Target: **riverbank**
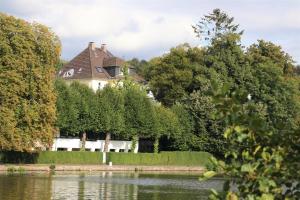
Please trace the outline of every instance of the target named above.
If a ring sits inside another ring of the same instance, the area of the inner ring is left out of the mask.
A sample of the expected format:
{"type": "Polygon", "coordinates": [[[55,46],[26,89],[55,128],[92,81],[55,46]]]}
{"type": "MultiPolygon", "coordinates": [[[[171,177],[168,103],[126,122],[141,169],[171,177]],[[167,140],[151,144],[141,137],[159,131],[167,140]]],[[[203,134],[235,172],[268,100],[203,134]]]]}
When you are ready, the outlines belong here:
{"type": "Polygon", "coordinates": [[[172,171],[198,172],[201,173],[205,171],[205,167],[195,166],[152,166],[130,165],[111,165],[113,166],[105,165],[52,165],[52,166],[44,164],[24,164],[18,165],[10,164],[6,164],[4,165],[0,165],[0,171],[4,172],[5,171],[51,171],[50,167],[52,167],[52,170],[57,171],[167,171],[165,172],[172,171]]]}

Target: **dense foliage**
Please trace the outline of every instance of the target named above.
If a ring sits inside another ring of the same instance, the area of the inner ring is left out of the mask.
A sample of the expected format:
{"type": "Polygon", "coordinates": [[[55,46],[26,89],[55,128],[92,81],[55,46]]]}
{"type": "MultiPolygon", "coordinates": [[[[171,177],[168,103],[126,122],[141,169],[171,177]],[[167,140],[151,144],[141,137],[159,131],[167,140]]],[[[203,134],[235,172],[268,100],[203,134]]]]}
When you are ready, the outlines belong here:
{"type": "Polygon", "coordinates": [[[102,90],[98,90],[95,94],[91,89],[84,85],[74,81],[69,87],[63,80],[58,79],[56,82],[56,88],[58,96],[57,101],[58,118],[57,125],[63,135],[85,136],[85,133],[105,134],[105,144],[104,151],[108,151],[108,145],[112,135],[120,138],[133,140],[132,150],[134,149],[139,137],[154,139],[156,141],[154,151],[158,152],[159,139],[163,136],[167,136],[179,134],[181,130],[177,116],[169,109],[151,100],[147,95],[145,90],[141,87],[131,82],[121,87],[117,85],[108,85],[102,90]]]}
{"type": "Polygon", "coordinates": [[[184,133],[188,141],[181,141],[183,136],[174,135],[170,137],[171,149],[183,149],[209,151],[217,156],[224,156],[224,151],[227,147],[227,142],[223,135],[226,125],[225,120],[212,117],[212,112],[219,112],[213,99],[213,92],[214,85],[223,85],[227,87],[229,91],[233,91],[241,89],[245,90],[250,96],[253,102],[258,104],[257,110],[269,126],[272,131],[277,132],[283,130],[286,132],[292,132],[299,129],[299,99],[300,95],[299,90],[299,79],[296,75],[297,70],[290,56],[282,50],[280,46],[261,40],[247,48],[243,47],[240,42],[243,31],[238,30],[239,26],[234,24],[232,18],[219,10],[214,10],[212,13],[204,17],[194,28],[200,38],[207,37],[207,33],[210,32],[209,43],[203,48],[191,47],[187,44],[181,45],[171,49],[170,52],[160,57],[154,58],[150,60],[144,70],[144,74],[149,83],[149,87],[153,92],[156,99],[166,106],[170,107],[179,103],[187,112],[187,118],[189,122],[183,126],[188,130],[184,133]],[[213,34],[211,30],[215,31],[213,34]]]}
{"type": "MultiPolygon", "coordinates": [[[[214,190],[209,199],[244,199],[251,200],[296,199],[300,199],[300,184],[299,182],[300,176],[299,172],[300,168],[299,147],[300,137],[299,130],[293,131],[286,131],[283,123],[278,123],[283,125],[279,131],[274,131],[271,125],[265,119],[264,112],[258,112],[265,109],[263,105],[247,98],[247,92],[243,90],[238,90],[232,93],[224,88],[216,92],[215,100],[220,112],[215,114],[216,117],[221,118],[227,122],[227,127],[224,136],[228,142],[228,148],[225,152],[225,162],[213,159],[216,168],[228,178],[224,185],[224,193],[219,193],[214,190]]],[[[209,171],[204,174],[204,178],[208,178],[213,176],[218,172],[214,171],[209,171]]]]}
{"type": "Polygon", "coordinates": [[[55,104],[56,98],[53,85],[53,81],[55,72],[55,66],[58,64],[60,51],[60,42],[54,33],[45,26],[35,23],[31,24],[25,21],[0,13],[0,150],[31,151],[33,147],[40,146],[48,147],[52,144],[55,131],[56,111],[55,104]]]}

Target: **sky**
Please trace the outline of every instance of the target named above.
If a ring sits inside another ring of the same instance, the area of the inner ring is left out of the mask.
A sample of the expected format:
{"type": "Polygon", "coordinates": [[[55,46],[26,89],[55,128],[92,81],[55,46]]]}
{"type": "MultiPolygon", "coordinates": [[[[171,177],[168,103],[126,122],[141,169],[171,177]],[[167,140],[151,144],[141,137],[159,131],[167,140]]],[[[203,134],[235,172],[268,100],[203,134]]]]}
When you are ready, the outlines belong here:
{"type": "Polygon", "coordinates": [[[126,59],[136,58],[148,60],[153,57],[162,55],[167,52],[171,48],[183,43],[189,43],[193,46],[199,46],[201,43],[195,35],[191,26],[197,23],[204,15],[209,13],[215,8],[219,8],[235,18],[235,23],[240,24],[241,29],[245,30],[242,40],[242,45],[248,46],[254,43],[259,39],[263,39],[282,46],[283,50],[290,54],[297,63],[300,63],[300,0],[183,0],[90,0],[0,0],[0,11],[29,21],[41,23],[51,28],[60,38],[62,45],[62,59],[69,60],[86,48],[89,42],[94,41],[98,47],[103,43],[107,45],[107,49],[117,56],[126,59]]]}

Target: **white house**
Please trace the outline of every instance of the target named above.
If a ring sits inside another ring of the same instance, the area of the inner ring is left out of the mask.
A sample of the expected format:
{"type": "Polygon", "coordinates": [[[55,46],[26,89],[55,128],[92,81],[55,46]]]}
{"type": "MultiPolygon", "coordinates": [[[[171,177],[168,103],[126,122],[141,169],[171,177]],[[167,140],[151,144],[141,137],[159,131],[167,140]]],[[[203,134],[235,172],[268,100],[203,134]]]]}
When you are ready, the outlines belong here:
{"type": "MultiPolygon", "coordinates": [[[[106,84],[111,83],[117,82],[123,78],[123,70],[124,60],[115,56],[110,52],[107,49],[105,44],[102,44],[100,48],[97,48],[94,42],[90,42],[87,48],[80,53],[76,56],[69,62],[59,71],[58,76],[64,79],[68,83],[75,81],[77,81],[87,85],[95,91],[103,88],[106,84]]],[[[133,80],[137,82],[142,82],[145,80],[135,73],[135,69],[133,67],[129,67],[128,71],[133,80]]]]}
{"type": "MultiPolygon", "coordinates": [[[[120,81],[123,77],[123,70],[124,60],[115,56],[110,52],[107,49],[105,44],[102,44],[100,48],[97,48],[94,42],[90,42],[86,48],[76,56],[69,62],[62,67],[57,76],[62,78],[69,84],[75,81],[82,83],[93,89],[95,92],[99,89],[103,89],[106,84],[114,84],[120,81]]],[[[52,151],[62,150],[67,151],[72,151],[79,150],[81,146],[81,142],[80,139],[56,138],[52,147],[52,151]]],[[[115,141],[111,140],[109,144],[109,151],[121,152],[126,152],[130,151],[131,147],[131,141],[115,141]]],[[[96,141],[86,141],[85,145],[85,149],[89,151],[104,151],[104,140],[98,140],[96,141]]],[[[134,68],[129,67],[128,71],[129,77],[130,75],[135,82],[142,82],[145,80],[143,78],[136,74],[134,68]]],[[[135,154],[138,150],[138,144],[134,150],[135,154]]]]}

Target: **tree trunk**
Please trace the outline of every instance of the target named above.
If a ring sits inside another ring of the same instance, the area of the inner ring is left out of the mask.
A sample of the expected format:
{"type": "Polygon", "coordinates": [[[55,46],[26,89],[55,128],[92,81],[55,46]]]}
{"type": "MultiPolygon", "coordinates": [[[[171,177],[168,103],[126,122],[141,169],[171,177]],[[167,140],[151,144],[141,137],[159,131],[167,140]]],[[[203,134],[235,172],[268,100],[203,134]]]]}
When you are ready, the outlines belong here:
{"type": "Polygon", "coordinates": [[[106,133],[106,135],[104,147],[104,152],[108,152],[109,145],[111,137],[111,133],[106,133]]]}
{"type": "Polygon", "coordinates": [[[155,137],[154,146],[154,153],[158,153],[159,149],[159,138],[157,137],[155,137]]]}
{"type": "Polygon", "coordinates": [[[85,151],[86,135],[86,132],[83,132],[81,146],[81,151],[85,151]]]}
{"type": "Polygon", "coordinates": [[[137,144],[139,138],[137,137],[139,136],[133,136],[132,139],[131,152],[134,153],[135,148],[137,144]]]}

